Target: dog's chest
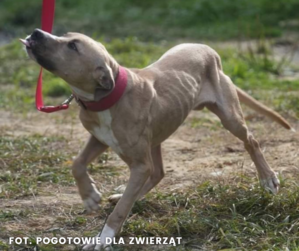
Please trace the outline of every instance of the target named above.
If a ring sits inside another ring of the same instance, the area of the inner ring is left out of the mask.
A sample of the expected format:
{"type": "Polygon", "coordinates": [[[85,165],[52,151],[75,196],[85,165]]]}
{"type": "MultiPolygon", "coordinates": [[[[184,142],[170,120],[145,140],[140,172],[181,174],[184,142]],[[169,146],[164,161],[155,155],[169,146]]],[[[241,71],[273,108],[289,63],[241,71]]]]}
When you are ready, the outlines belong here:
{"type": "Polygon", "coordinates": [[[106,110],[101,112],[97,112],[95,119],[95,125],[90,129],[90,133],[95,137],[101,142],[106,145],[112,148],[116,153],[120,153],[122,152],[119,146],[119,144],[117,140],[114,135],[112,128],[111,129],[112,118],[109,110],[106,110]]]}

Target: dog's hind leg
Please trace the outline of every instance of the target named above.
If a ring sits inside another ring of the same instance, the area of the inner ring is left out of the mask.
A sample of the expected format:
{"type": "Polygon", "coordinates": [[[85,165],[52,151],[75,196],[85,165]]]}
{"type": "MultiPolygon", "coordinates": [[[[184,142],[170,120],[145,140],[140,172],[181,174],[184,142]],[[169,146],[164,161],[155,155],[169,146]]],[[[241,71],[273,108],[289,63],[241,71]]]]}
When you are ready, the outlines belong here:
{"type": "MultiPolygon", "coordinates": [[[[161,149],[161,143],[157,146],[152,148],[151,151],[151,155],[153,163],[153,170],[152,170],[149,178],[148,178],[141,191],[138,198],[140,199],[141,198],[146,194],[162,180],[165,174],[163,166],[162,154],[161,149]]],[[[116,203],[122,196],[122,194],[113,194],[115,195],[111,195],[108,199],[111,203],[116,203]]]]}
{"type": "Polygon", "coordinates": [[[274,193],[278,192],[279,185],[279,181],[274,172],[269,166],[259,146],[258,141],[254,139],[253,135],[249,132],[244,120],[242,111],[240,105],[235,87],[229,78],[221,72],[220,75],[220,83],[219,88],[222,88],[216,91],[217,101],[213,104],[207,105],[207,108],[217,115],[220,119],[224,127],[232,133],[236,137],[243,141],[246,149],[250,155],[252,160],[255,164],[262,186],[274,193]]]}
{"type": "Polygon", "coordinates": [[[94,136],[90,136],[90,137],[85,147],[81,153],[77,156],[73,163],[72,168],[72,172],[76,182],[79,192],[84,204],[85,208],[89,211],[96,210],[99,208],[98,203],[100,202],[101,196],[94,183],[94,182],[87,172],[87,165],[107,149],[107,146],[98,141],[94,136]]]}

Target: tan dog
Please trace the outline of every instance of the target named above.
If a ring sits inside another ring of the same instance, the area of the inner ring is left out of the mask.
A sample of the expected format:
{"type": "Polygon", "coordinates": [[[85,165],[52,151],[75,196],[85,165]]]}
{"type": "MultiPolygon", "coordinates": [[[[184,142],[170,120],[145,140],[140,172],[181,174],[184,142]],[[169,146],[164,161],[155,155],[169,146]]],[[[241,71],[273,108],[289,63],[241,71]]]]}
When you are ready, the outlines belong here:
{"type": "MultiPolygon", "coordinates": [[[[255,165],[262,185],[274,193],[278,193],[279,181],[274,172],[267,163],[261,151],[258,143],[247,129],[240,106],[239,100],[259,112],[271,118],[286,128],[291,129],[290,125],[279,115],[252,98],[234,85],[228,76],[223,73],[219,55],[208,46],[199,44],[181,44],[169,50],[158,61],[143,69],[124,69],[128,75],[128,82],[124,93],[118,102],[108,110],[97,112],[84,109],[80,109],[80,119],[85,128],[90,132],[91,136],[84,149],[75,160],[72,169],[80,194],[87,210],[97,210],[101,196],[87,172],[87,165],[110,146],[127,164],[130,169],[130,178],[124,194],[120,197],[118,202],[108,219],[100,236],[101,245],[85,245],[84,250],[100,249],[106,246],[106,237],[114,237],[120,230],[135,201],[142,197],[161,181],[164,175],[161,152],[161,143],[169,137],[183,122],[191,110],[200,110],[206,107],[219,117],[224,127],[243,142],[255,165]]],[[[62,78],[69,83],[75,95],[86,101],[98,100],[108,95],[115,86],[115,80],[118,75],[119,65],[107,51],[103,45],[84,35],[76,33],[69,33],[61,37],[57,37],[39,30],[35,30],[32,35],[22,42],[26,45],[29,56],[45,68],[62,78]]]]}

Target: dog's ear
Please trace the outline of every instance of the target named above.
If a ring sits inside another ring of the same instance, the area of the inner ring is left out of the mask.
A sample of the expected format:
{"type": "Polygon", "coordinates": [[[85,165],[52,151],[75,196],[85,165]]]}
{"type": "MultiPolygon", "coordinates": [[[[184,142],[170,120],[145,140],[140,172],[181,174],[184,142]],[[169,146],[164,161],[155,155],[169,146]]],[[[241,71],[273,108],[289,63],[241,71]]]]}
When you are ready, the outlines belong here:
{"type": "Polygon", "coordinates": [[[97,85],[95,89],[94,98],[95,101],[98,101],[109,94],[113,89],[115,85],[115,82],[113,76],[112,71],[110,67],[106,65],[105,67],[100,66],[95,69],[93,73],[93,76],[97,83],[97,85]]]}

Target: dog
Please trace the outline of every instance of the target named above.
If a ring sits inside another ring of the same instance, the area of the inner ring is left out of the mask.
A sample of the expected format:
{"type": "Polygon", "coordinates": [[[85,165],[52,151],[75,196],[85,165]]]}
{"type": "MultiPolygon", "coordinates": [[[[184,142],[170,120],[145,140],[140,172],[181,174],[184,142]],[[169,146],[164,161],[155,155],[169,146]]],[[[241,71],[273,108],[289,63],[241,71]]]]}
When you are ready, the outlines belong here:
{"type": "Polygon", "coordinates": [[[26,50],[30,58],[49,71],[65,80],[70,86],[75,97],[81,107],[79,116],[82,123],[91,135],[85,147],[75,160],[72,166],[72,172],[86,209],[89,211],[98,209],[101,196],[92,179],[87,172],[87,165],[110,146],[130,168],[130,176],[126,189],[122,195],[109,198],[118,201],[113,211],[109,216],[99,237],[101,244],[96,245],[92,244],[84,245],[83,250],[99,250],[107,246],[106,237],[113,238],[118,234],[135,201],[146,194],[161,181],[164,176],[161,148],[161,143],[169,137],[183,122],[191,110],[200,110],[205,107],[218,116],[225,128],[242,141],[256,167],[261,184],[275,194],[279,188],[279,180],[266,161],[257,141],[249,131],[244,120],[239,101],[274,120],[287,129],[293,130],[288,122],[277,113],[262,104],[234,85],[229,77],[223,72],[220,57],[214,50],[206,45],[198,44],[181,44],[170,49],[157,61],[144,69],[132,69],[121,67],[100,42],[95,41],[89,37],[78,33],[68,33],[60,37],[36,29],[31,35],[20,41],[26,46],[26,50]]]}

